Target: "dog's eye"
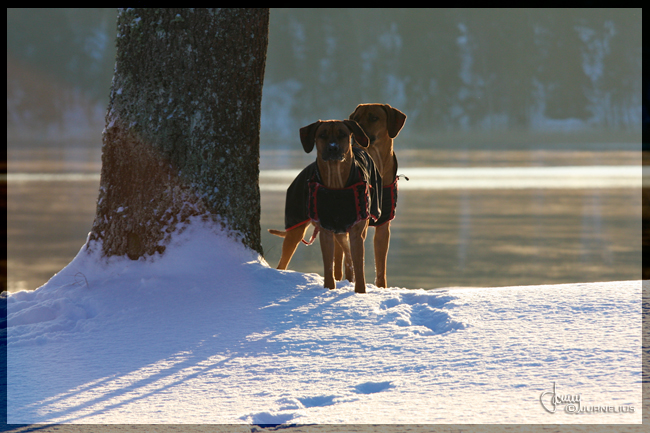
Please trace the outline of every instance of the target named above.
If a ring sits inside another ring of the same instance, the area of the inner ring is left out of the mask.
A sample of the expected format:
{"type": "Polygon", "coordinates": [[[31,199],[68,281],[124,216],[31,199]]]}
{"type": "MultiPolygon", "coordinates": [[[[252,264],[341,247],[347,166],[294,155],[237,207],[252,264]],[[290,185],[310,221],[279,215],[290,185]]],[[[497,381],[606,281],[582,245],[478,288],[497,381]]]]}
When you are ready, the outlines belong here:
{"type": "Polygon", "coordinates": [[[328,135],[327,132],[323,132],[319,134],[319,138],[324,140],[327,139],[328,135]]]}
{"type": "Polygon", "coordinates": [[[377,122],[376,121],[380,119],[376,116],[372,114],[369,114],[368,119],[371,123],[377,122]]]}

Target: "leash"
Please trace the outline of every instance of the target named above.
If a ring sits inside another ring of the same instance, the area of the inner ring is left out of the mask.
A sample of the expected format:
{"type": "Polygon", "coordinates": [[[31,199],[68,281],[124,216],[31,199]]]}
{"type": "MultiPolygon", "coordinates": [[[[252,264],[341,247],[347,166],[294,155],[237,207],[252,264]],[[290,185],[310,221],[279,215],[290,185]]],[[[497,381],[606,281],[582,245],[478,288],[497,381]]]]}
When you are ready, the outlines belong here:
{"type": "Polygon", "coordinates": [[[314,230],[310,239],[308,242],[303,239],[300,240],[304,243],[304,244],[308,246],[312,245],[319,231],[318,227],[316,226],[315,225],[314,230]]]}

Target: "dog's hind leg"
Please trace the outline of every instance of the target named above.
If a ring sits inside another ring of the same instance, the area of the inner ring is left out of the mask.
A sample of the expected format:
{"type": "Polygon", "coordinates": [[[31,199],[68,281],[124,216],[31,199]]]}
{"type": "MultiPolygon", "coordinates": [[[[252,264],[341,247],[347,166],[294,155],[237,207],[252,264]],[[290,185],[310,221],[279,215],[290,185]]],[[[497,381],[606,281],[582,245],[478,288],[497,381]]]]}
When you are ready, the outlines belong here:
{"type": "Polygon", "coordinates": [[[335,235],[336,240],[334,254],[334,269],[335,279],[340,282],[343,278],[343,264],[345,268],[345,279],[353,283],[354,279],[354,273],[348,239],[347,233],[345,234],[335,235]]]}
{"type": "Polygon", "coordinates": [[[374,245],[375,265],[376,276],[375,283],[377,287],[383,288],[387,287],[386,269],[387,265],[387,255],[389,247],[390,237],[390,221],[386,222],[386,223],[375,228],[375,232],[373,241],[374,245]]]}
{"type": "Polygon", "coordinates": [[[281,256],[277,269],[283,270],[287,269],[289,263],[299,244],[303,238],[311,222],[307,221],[302,225],[293,228],[287,231],[284,237],[281,256]]]}
{"type": "Polygon", "coordinates": [[[330,231],[321,228],[319,234],[319,238],[322,254],[324,269],[324,287],[331,290],[336,288],[336,285],[334,277],[334,268],[333,264],[334,258],[334,246],[336,242],[334,238],[334,234],[330,231]]]}

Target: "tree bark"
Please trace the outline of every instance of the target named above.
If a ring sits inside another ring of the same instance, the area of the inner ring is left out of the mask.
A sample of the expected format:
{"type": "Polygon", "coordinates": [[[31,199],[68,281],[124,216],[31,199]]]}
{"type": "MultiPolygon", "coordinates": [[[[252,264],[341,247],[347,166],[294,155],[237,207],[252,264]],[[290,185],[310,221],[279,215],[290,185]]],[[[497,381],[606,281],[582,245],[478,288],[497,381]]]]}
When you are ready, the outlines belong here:
{"type": "Polygon", "coordinates": [[[101,179],[96,215],[89,241],[100,241],[102,250],[104,256],[125,255],[132,259],[163,252],[172,233],[191,217],[200,216],[230,230],[247,246],[261,254],[259,175],[259,136],[262,88],[268,39],[269,9],[123,9],[118,13],[117,56],[103,138],[101,179]]]}

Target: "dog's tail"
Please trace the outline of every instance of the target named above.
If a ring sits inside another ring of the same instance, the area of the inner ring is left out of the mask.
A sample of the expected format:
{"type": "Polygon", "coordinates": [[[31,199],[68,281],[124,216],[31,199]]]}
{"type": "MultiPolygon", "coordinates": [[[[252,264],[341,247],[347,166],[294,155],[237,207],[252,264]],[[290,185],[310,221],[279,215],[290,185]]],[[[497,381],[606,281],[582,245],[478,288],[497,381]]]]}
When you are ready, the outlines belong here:
{"type": "Polygon", "coordinates": [[[272,234],[283,238],[286,237],[286,231],[282,231],[273,229],[268,229],[268,232],[272,234]]]}
{"type": "MultiPolygon", "coordinates": [[[[315,227],[311,237],[309,241],[305,241],[304,239],[301,239],[302,243],[303,243],[308,246],[312,245],[319,231],[317,227],[315,227]]],[[[286,237],[287,231],[283,231],[272,229],[268,229],[268,232],[274,235],[284,238],[286,237]]]]}

